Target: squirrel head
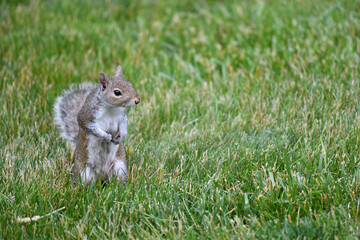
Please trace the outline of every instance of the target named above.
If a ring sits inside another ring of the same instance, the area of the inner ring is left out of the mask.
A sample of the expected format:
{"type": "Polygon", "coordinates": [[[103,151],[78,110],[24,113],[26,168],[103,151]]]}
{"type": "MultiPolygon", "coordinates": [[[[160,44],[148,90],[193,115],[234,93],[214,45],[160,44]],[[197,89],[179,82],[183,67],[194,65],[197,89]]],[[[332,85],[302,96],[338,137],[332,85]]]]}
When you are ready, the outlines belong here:
{"type": "Polygon", "coordinates": [[[99,80],[102,93],[107,103],[114,106],[128,108],[136,105],[141,101],[135,90],[132,84],[124,78],[122,74],[122,70],[121,66],[118,66],[116,74],[113,76],[106,77],[104,73],[99,73],[99,80]]]}

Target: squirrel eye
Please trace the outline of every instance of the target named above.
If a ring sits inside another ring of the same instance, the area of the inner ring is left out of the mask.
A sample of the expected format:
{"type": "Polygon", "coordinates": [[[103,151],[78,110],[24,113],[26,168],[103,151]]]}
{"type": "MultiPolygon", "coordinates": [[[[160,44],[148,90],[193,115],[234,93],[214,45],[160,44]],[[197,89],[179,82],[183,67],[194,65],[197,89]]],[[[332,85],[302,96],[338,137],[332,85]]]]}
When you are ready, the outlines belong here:
{"type": "Polygon", "coordinates": [[[114,94],[117,96],[120,96],[121,94],[120,90],[114,90],[114,94]]]}

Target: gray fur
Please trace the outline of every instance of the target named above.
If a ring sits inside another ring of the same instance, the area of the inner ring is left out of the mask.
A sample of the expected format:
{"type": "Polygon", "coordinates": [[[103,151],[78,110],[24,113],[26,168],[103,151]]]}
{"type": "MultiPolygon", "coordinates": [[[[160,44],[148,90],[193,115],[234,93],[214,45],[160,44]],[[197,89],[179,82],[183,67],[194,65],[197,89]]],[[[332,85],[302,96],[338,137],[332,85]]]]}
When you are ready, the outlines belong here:
{"type": "Polygon", "coordinates": [[[54,122],[59,127],[61,137],[71,143],[71,147],[74,155],[74,174],[76,177],[80,176],[83,183],[88,184],[92,181],[100,178],[117,176],[119,180],[127,180],[126,154],[122,142],[127,135],[127,125],[126,108],[132,107],[138,104],[140,100],[132,84],[123,77],[120,65],[115,76],[106,77],[104,73],[100,73],[99,78],[99,83],[95,85],[87,83],[72,87],[57,98],[54,107],[54,122]]]}
{"type": "Polygon", "coordinates": [[[97,87],[93,88],[91,92],[88,95],[85,101],[87,104],[83,105],[79,112],[77,112],[81,114],[77,114],[77,122],[81,128],[85,131],[86,134],[93,134],[98,137],[100,138],[102,137],[97,134],[91,128],[90,130],[91,123],[93,123],[95,118],[95,114],[98,110],[99,108],[103,107],[103,100],[101,98],[100,90],[101,92],[101,86],[97,85],[97,87]]]}
{"type": "Polygon", "coordinates": [[[91,83],[81,83],[83,84],[71,86],[69,90],[64,91],[62,95],[56,99],[54,106],[54,122],[60,130],[60,136],[64,139],[69,142],[74,146],[75,145],[79,130],[79,126],[77,120],[77,116],[91,90],[93,90],[95,85],[91,83]]]}

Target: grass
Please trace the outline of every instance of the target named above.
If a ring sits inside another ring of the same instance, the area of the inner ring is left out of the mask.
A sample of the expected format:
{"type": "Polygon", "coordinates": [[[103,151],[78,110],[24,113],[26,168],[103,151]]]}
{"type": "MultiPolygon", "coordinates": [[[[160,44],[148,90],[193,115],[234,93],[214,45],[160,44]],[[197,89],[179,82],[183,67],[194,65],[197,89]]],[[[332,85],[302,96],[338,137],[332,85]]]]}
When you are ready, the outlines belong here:
{"type": "Polygon", "coordinates": [[[83,238],[92,239],[115,238],[180,238],[187,239],[198,238],[315,239],[356,239],[360,237],[359,211],[360,175],[360,72],[360,2],[355,0],[251,1],[145,1],[69,1],[5,1],[0,2],[0,103],[0,239],[15,239],[83,238]],[[124,74],[134,85],[142,100],[141,104],[129,111],[129,134],[126,143],[130,175],[128,185],[117,187],[112,182],[104,188],[100,186],[88,188],[73,184],[71,177],[70,150],[52,123],[52,107],[56,97],[73,83],[96,80],[99,73],[113,74],[118,64],[123,66],[124,74]],[[37,221],[22,224],[17,218],[45,216],[37,221]]]}

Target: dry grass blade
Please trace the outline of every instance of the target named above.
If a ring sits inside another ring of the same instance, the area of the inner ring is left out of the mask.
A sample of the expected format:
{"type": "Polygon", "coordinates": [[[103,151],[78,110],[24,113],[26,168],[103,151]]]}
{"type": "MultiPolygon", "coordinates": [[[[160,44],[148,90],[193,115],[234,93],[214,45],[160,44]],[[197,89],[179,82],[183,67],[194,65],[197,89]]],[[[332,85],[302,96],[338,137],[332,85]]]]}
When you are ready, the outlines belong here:
{"type": "Polygon", "coordinates": [[[64,207],[61,208],[56,210],[43,216],[37,216],[39,215],[29,218],[31,217],[22,218],[18,217],[17,220],[17,222],[26,223],[33,221],[37,221],[42,218],[49,216],[66,208],[64,207]]]}

